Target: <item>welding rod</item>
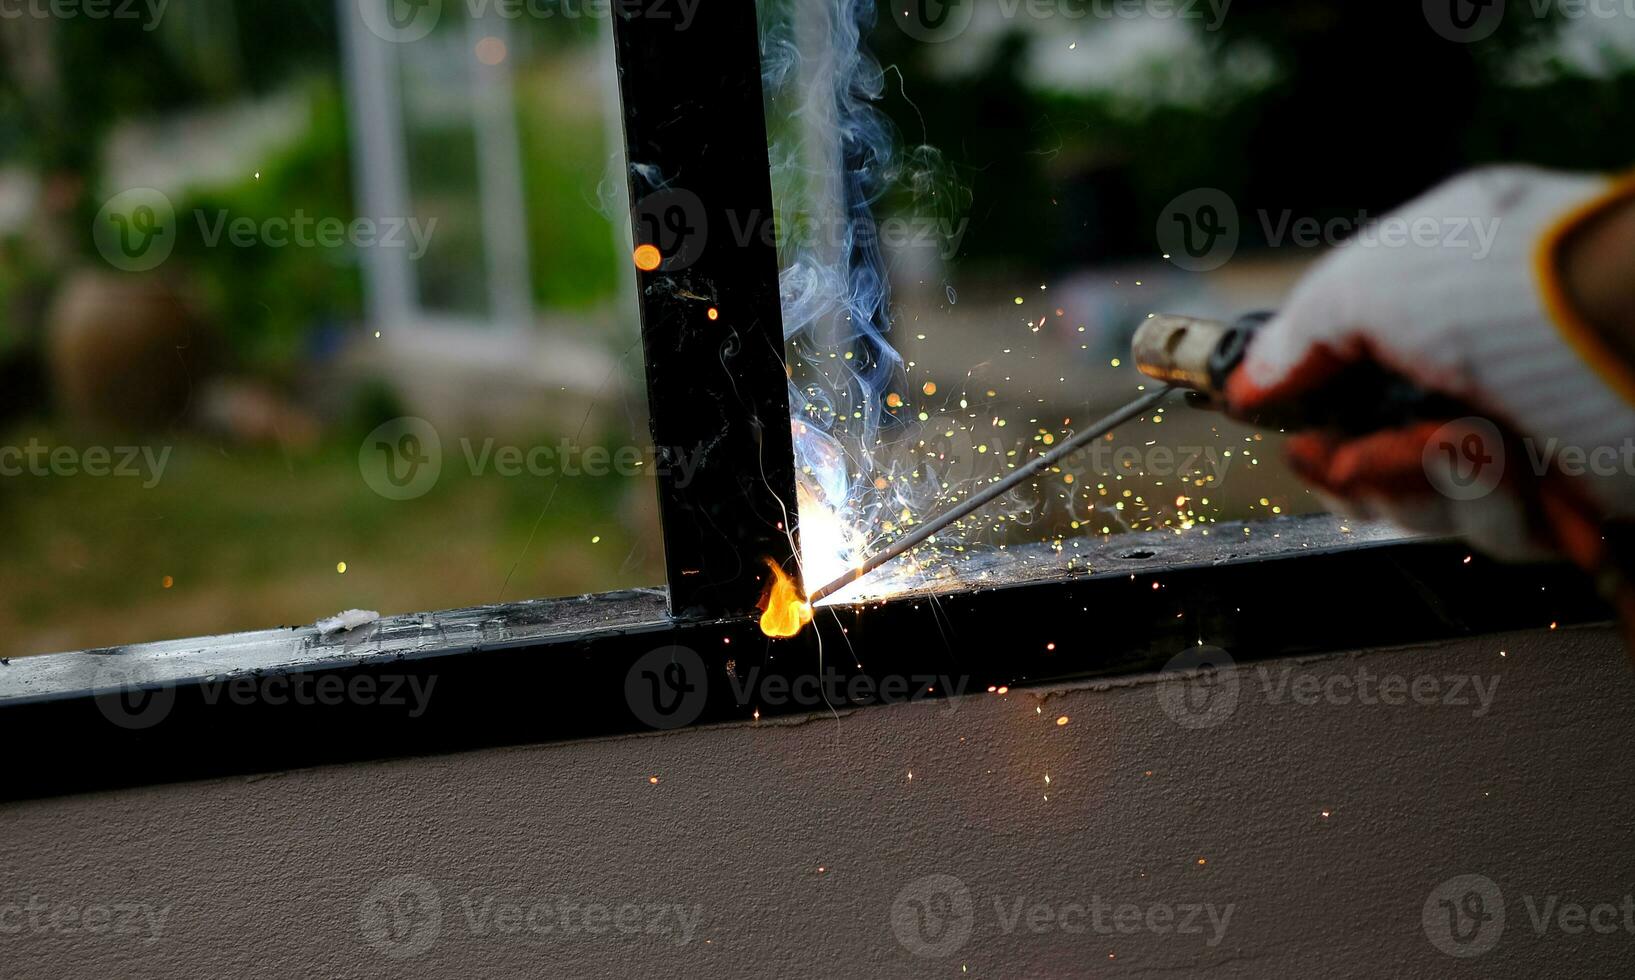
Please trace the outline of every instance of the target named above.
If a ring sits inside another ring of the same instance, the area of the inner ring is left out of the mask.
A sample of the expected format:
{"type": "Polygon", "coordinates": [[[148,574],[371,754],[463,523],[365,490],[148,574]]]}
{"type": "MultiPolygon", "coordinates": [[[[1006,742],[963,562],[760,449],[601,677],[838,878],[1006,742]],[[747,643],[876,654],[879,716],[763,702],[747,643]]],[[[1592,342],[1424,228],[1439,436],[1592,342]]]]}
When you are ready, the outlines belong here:
{"type": "Polygon", "coordinates": [[[807,601],[814,603],[838,591],[922,543],[940,531],[1064,459],[1125,423],[1143,414],[1158,404],[1174,389],[1174,385],[1166,384],[1151,392],[1147,393],[1071,437],[1050,452],[1035,458],[1004,478],[989,485],[943,513],[922,523],[913,530],[838,579],[810,593],[807,601]]]}

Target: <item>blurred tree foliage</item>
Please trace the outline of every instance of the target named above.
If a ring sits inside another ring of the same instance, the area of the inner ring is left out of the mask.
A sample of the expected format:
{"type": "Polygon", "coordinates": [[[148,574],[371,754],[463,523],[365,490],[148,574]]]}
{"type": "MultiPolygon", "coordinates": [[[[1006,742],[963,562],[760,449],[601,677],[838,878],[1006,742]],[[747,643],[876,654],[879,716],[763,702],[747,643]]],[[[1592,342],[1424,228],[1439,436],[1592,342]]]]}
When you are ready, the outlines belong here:
{"type": "MultiPolygon", "coordinates": [[[[951,78],[931,63],[937,47],[909,40],[886,16],[872,39],[882,63],[899,66],[905,85],[890,85],[885,106],[908,141],[935,145],[971,195],[973,220],[960,255],[964,264],[1059,269],[1154,254],[1154,217],[1176,194],[1201,185],[1223,189],[1246,210],[1291,211],[1321,219],[1383,213],[1452,173],[1481,163],[1514,161],[1569,168],[1618,170],[1635,161],[1635,69],[1610,78],[1590,78],[1568,64],[1553,64],[1546,80],[1517,81],[1506,68],[1519,51],[1548,40],[1559,24],[1536,15],[1529,0],[1508,0],[1510,9],[1493,36],[1476,44],[1453,44],[1430,29],[1420,3],[1336,3],[1331,0],[1234,0],[1218,31],[1196,30],[1217,71],[1247,56],[1270,61],[1268,82],[1250,89],[1224,84],[1195,102],[1155,102],[1132,113],[1129,97],[1030,89],[1023,79],[1033,34],[1021,16],[984,64],[951,78]]],[[[1259,222],[1244,221],[1245,244],[1260,245],[1259,222]]],[[[1084,30],[1108,30],[1108,21],[1083,20],[1084,30]]]]}
{"type": "Polygon", "coordinates": [[[276,4],[245,0],[171,2],[156,25],[141,18],[6,18],[0,25],[8,69],[0,87],[0,160],[22,159],[42,169],[94,175],[102,139],[115,121],[268,93],[300,70],[334,65],[335,5],[331,0],[281,0],[276,4]]]}
{"type": "Polygon", "coordinates": [[[310,126],[297,141],[260,165],[259,177],[248,175],[233,184],[201,188],[175,201],[178,218],[177,246],[172,261],[184,264],[197,295],[222,334],[230,352],[241,365],[272,373],[294,365],[305,347],[324,338],[312,329],[339,325],[362,315],[361,279],[353,249],[286,245],[275,248],[259,238],[247,245],[211,246],[213,234],[228,235],[227,224],[248,219],[260,227],[269,220],[290,221],[296,218],[350,221],[352,216],[344,103],[332,80],[322,79],[309,83],[310,126]]]}
{"type": "MultiPolygon", "coordinates": [[[[174,262],[226,337],[229,349],[243,366],[276,371],[298,353],[314,329],[358,318],[362,287],[354,249],[208,245],[201,235],[196,215],[263,221],[296,215],[353,220],[353,177],[335,0],[170,0],[156,25],[139,18],[0,18],[0,166],[18,166],[43,177],[45,218],[26,241],[0,242],[0,348],[19,333],[9,323],[39,317],[40,300],[72,261],[96,258],[86,229],[108,193],[102,173],[107,138],[116,125],[251,101],[296,89],[310,101],[309,128],[292,143],[256,163],[261,175],[173,194],[180,225],[174,262]],[[32,315],[15,314],[26,291],[32,315]],[[42,247],[47,239],[65,244],[68,251],[42,247]]],[[[612,154],[601,98],[584,81],[593,76],[603,26],[590,17],[524,17],[512,23],[512,52],[523,153],[534,298],[541,307],[578,309],[608,303],[619,283],[613,233],[597,191],[612,154]]],[[[440,129],[410,120],[405,125],[416,205],[440,211],[436,239],[444,248],[479,255],[482,243],[474,205],[476,173],[471,125],[440,129]]],[[[451,308],[481,308],[485,292],[464,265],[430,262],[421,269],[429,303],[448,293],[451,308]]],[[[464,25],[445,15],[441,29],[463,35],[464,25]]],[[[410,47],[404,58],[428,54],[410,47]]]]}

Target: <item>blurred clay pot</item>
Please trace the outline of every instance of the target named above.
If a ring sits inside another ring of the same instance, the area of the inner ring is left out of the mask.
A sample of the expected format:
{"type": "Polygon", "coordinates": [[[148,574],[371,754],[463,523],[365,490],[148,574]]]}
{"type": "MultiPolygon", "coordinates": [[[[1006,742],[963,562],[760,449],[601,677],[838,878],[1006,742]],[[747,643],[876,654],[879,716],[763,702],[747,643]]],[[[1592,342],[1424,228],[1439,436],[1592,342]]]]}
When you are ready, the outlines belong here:
{"type": "Polygon", "coordinates": [[[70,420],[84,426],[127,430],[161,428],[178,421],[186,410],[193,387],[202,380],[207,350],[205,326],[170,283],[158,276],[82,270],[67,277],[49,315],[47,340],[51,373],[59,404],[70,420]]]}

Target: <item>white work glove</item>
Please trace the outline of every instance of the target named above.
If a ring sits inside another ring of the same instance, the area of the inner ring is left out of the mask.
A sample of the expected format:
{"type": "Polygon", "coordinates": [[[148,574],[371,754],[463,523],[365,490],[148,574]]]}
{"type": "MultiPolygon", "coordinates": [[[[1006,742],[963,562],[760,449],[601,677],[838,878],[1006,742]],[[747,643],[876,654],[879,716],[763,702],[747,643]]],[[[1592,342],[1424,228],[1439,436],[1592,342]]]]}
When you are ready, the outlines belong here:
{"type": "Polygon", "coordinates": [[[1337,248],[1302,281],[1280,313],[1260,331],[1227,387],[1230,410],[1244,418],[1308,400],[1341,370],[1367,359],[1469,407],[1468,417],[1433,420],[1356,436],[1322,432],[1297,433],[1287,444],[1291,465],[1343,510],[1366,517],[1385,517],[1419,532],[1463,534],[1484,550],[1502,557],[1532,557],[1546,551],[1562,552],[1591,570],[1606,565],[1600,526],[1608,518],[1635,516],[1635,479],[1625,447],[1635,434],[1635,372],[1613,355],[1566,304],[1553,259],[1562,236],[1630,189],[1605,178],[1507,166],[1471,172],[1434,189],[1337,248]]]}

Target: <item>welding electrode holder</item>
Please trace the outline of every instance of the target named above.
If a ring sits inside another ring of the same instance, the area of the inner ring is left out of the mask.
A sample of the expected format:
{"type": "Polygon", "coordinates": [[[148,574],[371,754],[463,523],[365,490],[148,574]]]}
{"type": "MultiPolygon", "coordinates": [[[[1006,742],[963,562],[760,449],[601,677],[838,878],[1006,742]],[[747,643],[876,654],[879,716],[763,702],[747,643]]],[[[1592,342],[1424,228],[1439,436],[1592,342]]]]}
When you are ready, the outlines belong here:
{"type": "MultiPolygon", "coordinates": [[[[1371,361],[1359,361],[1337,374],[1299,404],[1279,406],[1244,421],[1281,428],[1326,428],[1353,435],[1406,425],[1416,421],[1458,418],[1471,412],[1451,398],[1425,391],[1411,381],[1371,361]]],[[[1276,314],[1263,311],[1246,314],[1230,323],[1173,315],[1152,315],[1140,326],[1132,342],[1132,354],[1141,373],[1186,390],[1193,405],[1227,411],[1225,391],[1228,378],[1241,364],[1257,333],[1276,314]]]]}

